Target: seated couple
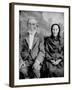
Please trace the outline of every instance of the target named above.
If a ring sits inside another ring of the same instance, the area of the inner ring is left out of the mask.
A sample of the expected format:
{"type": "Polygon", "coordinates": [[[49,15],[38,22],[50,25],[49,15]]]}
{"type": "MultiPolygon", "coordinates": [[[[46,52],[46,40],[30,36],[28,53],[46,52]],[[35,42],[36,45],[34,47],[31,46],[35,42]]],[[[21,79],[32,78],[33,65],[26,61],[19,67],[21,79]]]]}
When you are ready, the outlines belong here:
{"type": "Polygon", "coordinates": [[[57,24],[53,24],[51,28],[51,36],[49,37],[42,37],[44,36],[40,33],[38,33],[38,24],[37,20],[33,17],[31,17],[28,19],[27,26],[27,31],[24,36],[21,47],[22,47],[21,50],[20,54],[19,67],[19,77],[20,79],[31,78],[38,78],[53,77],[63,77],[64,75],[64,70],[63,72],[64,67],[63,64],[64,56],[64,52],[63,43],[60,37],[60,26],[57,24]]]}

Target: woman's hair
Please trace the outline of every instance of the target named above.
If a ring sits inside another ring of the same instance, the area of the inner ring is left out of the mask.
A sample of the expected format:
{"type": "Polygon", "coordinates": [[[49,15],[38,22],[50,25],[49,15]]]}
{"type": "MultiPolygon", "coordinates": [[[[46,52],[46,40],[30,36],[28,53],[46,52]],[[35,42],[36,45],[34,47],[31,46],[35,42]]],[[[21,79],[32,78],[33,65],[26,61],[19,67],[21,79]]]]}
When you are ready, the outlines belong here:
{"type": "Polygon", "coordinates": [[[59,30],[57,37],[59,40],[60,36],[60,26],[57,24],[52,24],[51,29],[51,38],[54,38],[53,31],[53,26],[56,25],[58,26],[59,30]]]}

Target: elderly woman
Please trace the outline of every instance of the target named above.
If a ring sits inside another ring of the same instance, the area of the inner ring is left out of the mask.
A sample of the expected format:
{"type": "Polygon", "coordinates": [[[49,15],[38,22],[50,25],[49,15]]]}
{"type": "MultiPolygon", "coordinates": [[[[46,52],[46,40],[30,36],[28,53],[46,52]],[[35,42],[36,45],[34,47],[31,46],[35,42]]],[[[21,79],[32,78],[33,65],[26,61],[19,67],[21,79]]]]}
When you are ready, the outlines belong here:
{"type": "Polygon", "coordinates": [[[51,27],[51,36],[50,37],[46,37],[45,40],[45,53],[46,51],[45,57],[45,61],[47,69],[46,69],[48,72],[48,77],[63,77],[64,75],[64,49],[63,44],[64,46],[63,39],[61,39],[60,34],[60,26],[57,24],[53,24],[51,27]]]}

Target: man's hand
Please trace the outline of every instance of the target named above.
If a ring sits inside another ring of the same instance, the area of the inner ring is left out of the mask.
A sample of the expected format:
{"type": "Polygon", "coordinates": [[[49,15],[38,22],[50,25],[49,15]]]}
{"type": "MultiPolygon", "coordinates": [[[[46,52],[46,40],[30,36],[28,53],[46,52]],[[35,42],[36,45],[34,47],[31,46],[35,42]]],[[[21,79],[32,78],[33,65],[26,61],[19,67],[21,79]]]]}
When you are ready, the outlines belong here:
{"type": "Polygon", "coordinates": [[[39,71],[41,67],[42,66],[38,63],[36,61],[33,65],[33,67],[34,69],[39,71]]]}
{"type": "Polygon", "coordinates": [[[27,75],[27,66],[25,62],[26,61],[23,61],[20,68],[20,72],[22,72],[22,73],[27,75]]]}

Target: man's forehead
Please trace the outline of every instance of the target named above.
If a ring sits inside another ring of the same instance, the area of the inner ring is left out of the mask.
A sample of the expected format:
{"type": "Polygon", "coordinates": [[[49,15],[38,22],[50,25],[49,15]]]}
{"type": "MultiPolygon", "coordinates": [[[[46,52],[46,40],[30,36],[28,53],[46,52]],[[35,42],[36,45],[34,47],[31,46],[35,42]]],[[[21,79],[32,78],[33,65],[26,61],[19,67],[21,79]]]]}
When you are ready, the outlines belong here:
{"type": "Polygon", "coordinates": [[[29,17],[28,22],[37,23],[37,20],[34,18],[30,18],[29,17]]]}

